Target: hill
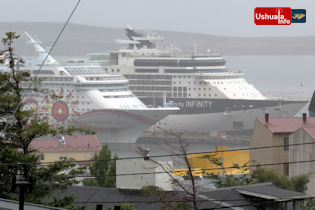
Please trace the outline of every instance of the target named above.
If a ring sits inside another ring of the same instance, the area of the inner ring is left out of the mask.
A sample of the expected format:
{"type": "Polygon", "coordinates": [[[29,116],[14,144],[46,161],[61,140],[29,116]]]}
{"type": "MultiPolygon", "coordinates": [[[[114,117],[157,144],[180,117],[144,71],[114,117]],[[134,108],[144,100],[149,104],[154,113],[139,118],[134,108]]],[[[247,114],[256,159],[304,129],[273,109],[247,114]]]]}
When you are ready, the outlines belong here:
{"type": "MultiPolygon", "coordinates": [[[[208,48],[213,52],[218,52],[223,55],[315,55],[315,36],[301,37],[240,37],[218,36],[202,34],[170,31],[154,31],[158,34],[164,37],[163,45],[168,46],[173,45],[181,48],[185,52],[190,52],[194,51],[194,45],[197,44],[197,52],[206,52],[208,48]]],[[[118,49],[125,46],[116,44],[114,39],[126,39],[124,28],[114,28],[91,26],[69,23],[52,52],[52,56],[67,56],[71,57],[78,56],[84,56],[88,53],[95,52],[104,52],[118,49]]],[[[37,36],[43,42],[42,47],[51,47],[62,28],[65,23],[19,22],[0,22],[0,38],[5,37],[5,32],[14,31],[22,36],[16,43],[16,52],[23,56],[34,56],[34,50],[27,47],[25,43],[26,37],[23,32],[23,30],[27,31],[31,36],[37,36]]]]}

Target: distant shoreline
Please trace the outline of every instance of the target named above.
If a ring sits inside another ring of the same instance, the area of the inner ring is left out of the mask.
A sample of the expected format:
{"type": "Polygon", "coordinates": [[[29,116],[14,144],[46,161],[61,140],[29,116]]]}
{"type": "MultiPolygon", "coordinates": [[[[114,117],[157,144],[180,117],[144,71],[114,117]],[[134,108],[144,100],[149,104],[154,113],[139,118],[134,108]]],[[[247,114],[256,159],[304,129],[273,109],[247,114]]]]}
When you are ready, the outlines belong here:
{"type": "MultiPolygon", "coordinates": [[[[276,56],[287,55],[302,56],[315,55],[315,36],[287,37],[233,37],[233,33],[231,36],[220,36],[192,33],[169,31],[165,31],[153,30],[158,34],[164,37],[163,45],[168,46],[173,45],[181,48],[183,52],[193,52],[195,43],[197,46],[197,52],[202,53],[206,53],[209,48],[211,52],[217,52],[224,56],[268,56],[278,55],[276,56]]],[[[125,35],[124,29],[84,25],[69,23],[67,27],[54,49],[51,55],[72,57],[79,56],[86,56],[86,54],[94,52],[105,52],[118,49],[121,47],[127,47],[124,45],[115,44],[115,39],[128,39],[125,35]]],[[[0,38],[4,37],[6,32],[10,31],[14,31],[21,35],[20,39],[16,41],[15,46],[17,54],[25,56],[34,56],[34,50],[25,45],[26,38],[23,32],[23,29],[33,36],[37,36],[42,42],[44,47],[51,47],[59,33],[64,23],[19,22],[0,22],[0,38]]],[[[144,33],[145,31],[138,30],[144,33]]]]}

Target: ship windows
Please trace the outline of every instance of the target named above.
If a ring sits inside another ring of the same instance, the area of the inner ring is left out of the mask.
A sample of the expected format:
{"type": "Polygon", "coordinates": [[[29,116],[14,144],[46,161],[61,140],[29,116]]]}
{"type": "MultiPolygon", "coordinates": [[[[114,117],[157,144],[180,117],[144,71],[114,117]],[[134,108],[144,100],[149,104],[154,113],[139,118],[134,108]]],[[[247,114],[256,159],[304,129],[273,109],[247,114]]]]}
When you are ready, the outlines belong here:
{"type": "Polygon", "coordinates": [[[216,84],[216,82],[213,83],[216,84]]]}
{"type": "Polygon", "coordinates": [[[183,91],[187,91],[187,87],[183,87],[183,91]]]}
{"type": "Polygon", "coordinates": [[[120,72],[120,69],[117,69],[117,72],[120,72]]]}
{"type": "Polygon", "coordinates": [[[198,95],[201,96],[201,94],[198,95]]]}
{"type": "Polygon", "coordinates": [[[198,89],[201,90],[201,88],[198,89]]]}
{"type": "Polygon", "coordinates": [[[208,95],[211,96],[211,94],[208,95]]]}
{"type": "Polygon", "coordinates": [[[191,94],[188,94],[188,96],[191,96],[191,94]]]}
{"type": "Polygon", "coordinates": [[[181,84],[181,82],[178,83],[181,84]]]}
{"type": "Polygon", "coordinates": [[[188,89],[191,90],[191,88],[188,89]]]}
{"type": "Polygon", "coordinates": [[[190,82],[187,83],[190,84],[190,82]]]}
{"type": "Polygon", "coordinates": [[[193,83],[196,85],[196,82],[193,83]]]}
{"type": "Polygon", "coordinates": [[[193,89],[196,90],[196,88],[193,89]]]}
{"type": "Polygon", "coordinates": [[[206,88],[203,89],[206,90],[206,88]]]}
{"type": "Polygon", "coordinates": [[[209,91],[211,91],[211,88],[209,88],[209,91]]]}
{"type": "Polygon", "coordinates": [[[206,94],[203,95],[206,96],[206,94]]]}
{"type": "Polygon", "coordinates": [[[177,87],[173,87],[173,91],[177,91],[177,87]]]}
{"type": "Polygon", "coordinates": [[[173,83],[176,84],[176,82],[173,83]]]}
{"type": "Polygon", "coordinates": [[[223,89],[226,90],[226,88],[223,89]]]}
{"type": "Polygon", "coordinates": [[[215,94],[215,97],[217,97],[217,94],[215,94]]]}
{"type": "Polygon", "coordinates": [[[114,69],[111,69],[112,72],[114,72],[114,69]]]}
{"type": "Polygon", "coordinates": [[[178,87],[178,90],[181,91],[182,91],[182,87],[178,87]]]}
{"type": "Polygon", "coordinates": [[[178,77],[181,78],[181,76],[178,77]]]}

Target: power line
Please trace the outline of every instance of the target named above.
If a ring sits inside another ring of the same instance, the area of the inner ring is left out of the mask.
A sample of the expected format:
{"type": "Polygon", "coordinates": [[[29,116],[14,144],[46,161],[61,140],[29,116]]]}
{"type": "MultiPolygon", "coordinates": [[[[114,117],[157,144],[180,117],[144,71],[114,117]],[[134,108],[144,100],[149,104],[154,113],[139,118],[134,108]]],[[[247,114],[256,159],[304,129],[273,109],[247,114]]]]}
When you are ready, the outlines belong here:
{"type": "MultiPolygon", "coordinates": [[[[51,52],[55,46],[60,37],[64,30],[71,18],[79,4],[81,0],[78,0],[78,2],[70,15],[63,27],[55,41],[47,55],[42,63],[40,67],[35,75],[34,79],[32,81],[29,86],[26,90],[22,98],[19,102],[17,106],[12,115],[13,117],[21,104],[23,100],[29,91],[34,82],[43,66],[44,66],[45,62],[49,56],[51,52]]],[[[7,122],[5,127],[3,131],[2,131],[4,134],[9,124],[9,122],[7,122]]]]}
{"type": "MultiPolygon", "coordinates": [[[[257,150],[262,149],[269,149],[273,148],[284,147],[284,146],[285,145],[277,145],[275,146],[269,146],[261,147],[249,148],[245,149],[245,148],[229,150],[212,151],[206,152],[200,152],[183,154],[170,154],[162,155],[150,156],[150,158],[164,157],[181,156],[187,155],[204,154],[224,152],[243,151],[257,150]]],[[[141,156],[137,157],[130,157],[114,159],[115,158],[107,159],[100,159],[94,160],[96,159],[90,160],[84,160],[74,161],[77,163],[84,163],[88,162],[105,161],[121,160],[134,159],[142,159],[143,157],[144,156],[141,156]]],[[[46,165],[52,163],[57,163],[55,162],[40,162],[36,163],[0,163],[0,167],[2,165],[24,165],[29,164],[46,165]]],[[[290,144],[286,145],[285,146],[292,147],[292,146],[309,145],[315,144],[315,142],[308,142],[306,143],[290,144]]]]}
{"type": "MultiPolygon", "coordinates": [[[[158,174],[169,173],[173,173],[173,169],[172,171],[150,172],[144,173],[137,173],[119,174],[109,174],[102,176],[79,176],[81,175],[75,176],[66,176],[66,178],[78,178],[82,177],[89,178],[101,177],[112,176],[122,176],[141,175],[158,174]]],[[[257,167],[268,166],[276,165],[291,164],[306,163],[310,162],[314,162],[315,160],[309,160],[305,161],[293,161],[289,162],[273,163],[263,164],[249,165],[244,168],[247,168],[257,167]]],[[[217,167],[219,168],[195,169],[190,170],[193,171],[205,171],[213,170],[232,169],[237,169],[234,167],[217,167]]],[[[57,176],[56,178],[58,178],[57,176]]]]}

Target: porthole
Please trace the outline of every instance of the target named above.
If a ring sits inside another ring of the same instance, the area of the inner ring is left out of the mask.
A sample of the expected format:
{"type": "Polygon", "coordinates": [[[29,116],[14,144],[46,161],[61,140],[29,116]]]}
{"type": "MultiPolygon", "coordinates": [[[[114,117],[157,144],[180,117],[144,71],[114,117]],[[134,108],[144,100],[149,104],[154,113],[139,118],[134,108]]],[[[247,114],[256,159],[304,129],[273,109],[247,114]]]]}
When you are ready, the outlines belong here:
{"type": "Polygon", "coordinates": [[[215,97],[217,97],[217,94],[215,94],[215,97]]]}
{"type": "Polygon", "coordinates": [[[114,69],[112,69],[112,72],[114,72],[114,69]]]}

